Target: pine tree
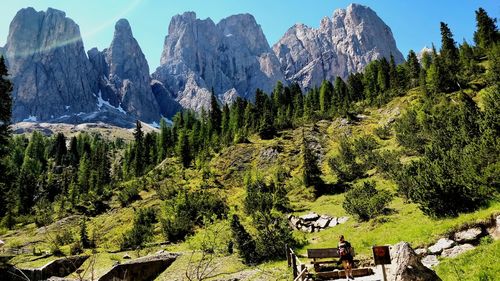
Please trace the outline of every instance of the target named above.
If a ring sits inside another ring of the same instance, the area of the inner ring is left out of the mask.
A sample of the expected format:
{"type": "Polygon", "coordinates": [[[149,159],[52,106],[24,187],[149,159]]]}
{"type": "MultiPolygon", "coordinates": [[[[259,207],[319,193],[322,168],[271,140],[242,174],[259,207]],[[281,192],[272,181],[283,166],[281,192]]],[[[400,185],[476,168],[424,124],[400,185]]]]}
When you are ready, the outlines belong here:
{"type": "Polygon", "coordinates": [[[52,146],[51,153],[49,153],[53,156],[55,163],[55,165],[62,165],[62,163],[65,157],[67,152],[66,141],[65,135],[61,133],[57,133],[56,137],[52,146]]]}
{"type": "Polygon", "coordinates": [[[211,131],[213,131],[219,134],[221,130],[222,113],[221,112],[217,99],[215,95],[212,90],[211,101],[211,105],[209,114],[211,131]]]}
{"type": "Polygon", "coordinates": [[[11,134],[10,126],[11,122],[12,110],[12,100],[11,93],[13,88],[12,84],[8,78],[8,73],[3,56],[1,56],[0,59],[0,160],[8,154],[8,145],[11,134]]]}
{"type": "Polygon", "coordinates": [[[476,21],[477,29],[474,33],[474,41],[479,48],[485,49],[495,43],[500,39],[500,35],[497,28],[496,23],[496,19],[490,18],[486,12],[483,8],[479,8],[476,12],[476,21]]]}
{"type": "Polygon", "coordinates": [[[137,120],[136,123],[136,128],[134,132],[134,156],[135,154],[134,163],[134,173],[136,177],[142,176],[145,167],[144,158],[144,141],[143,139],[144,135],[143,135],[141,122],[137,120]]]}
{"type": "Polygon", "coordinates": [[[314,187],[318,196],[325,192],[323,189],[324,185],[320,176],[321,175],[321,171],[318,165],[316,156],[309,146],[304,135],[304,132],[302,132],[302,144],[303,166],[303,181],[306,186],[314,186],[314,187]]]}
{"type": "Polygon", "coordinates": [[[420,70],[420,65],[417,57],[414,51],[410,49],[407,59],[407,63],[406,63],[408,70],[408,74],[410,81],[410,87],[415,87],[417,86],[419,82],[420,70]]]}
{"type": "Polygon", "coordinates": [[[190,163],[191,163],[192,159],[189,142],[188,135],[185,129],[184,129],[179,132],[176,150],[177,155],[180,157],[182,163],[185,168],[189,167],[190,163]]]}
{"type": "Polygon", "coordinates": [[[239,218],[235,213],[230,222],[233,239],[235,240],[235,244],[238,250],[239,255],[243,260],[245,264],[254,264],[257,260],[256,249],[256,245],[255,241],[249,233],[245,229],[241,223],[240,224],[239,218]]]}
{"type": "Polygon", "coordinates": [[[441,37],[441,47],[439,56],[441,60],[442,66],[442,75],[441,79],[442,85],[442,91],[448,92],[453,91],[457,88],[457,76],[459,68],[459,57],[458,50],[451,31],[446,23],[442,22],[440,23],[441,37]]]}
{"type": "Polygon", "coordinates": [[[330,112],[331,107],[332,103],[333,92],[334,88],[332,84],[328,81],[327,80],[323,80],[323,81],[320,88],[319,94],[320,112],[324,115],[330,112]]]}

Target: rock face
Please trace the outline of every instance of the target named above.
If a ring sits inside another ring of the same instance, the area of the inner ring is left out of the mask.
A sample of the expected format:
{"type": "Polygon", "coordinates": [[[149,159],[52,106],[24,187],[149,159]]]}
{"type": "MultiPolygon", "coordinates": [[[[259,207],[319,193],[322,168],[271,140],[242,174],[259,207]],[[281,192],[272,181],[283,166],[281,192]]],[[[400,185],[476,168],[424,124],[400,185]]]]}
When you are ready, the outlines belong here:
{"type": "Polygon", "coordinates": [[[420,259],[415,253],[408,243],[404,242],[401,242],[391,247],[390,253],[391,257],[391,261],[390,270],[388,276],[388,280],[393,281],[428,281],[441,280],[434,271],[424,266],[420,261],[420,259]]]}
{"type": "Polygon", "coordinates": [[[215,24],[210,18],[203,20],[197,19],[195,12],[188,12],[181,15],[177,15],[172,18],[165,41],[160,66],[153,75],[153,78],[163,83],[167,90],[172,93],[183,107],[198,110],[209,105],[212,88],[222,102],[232,102],[237,96],[252,99],[257,88],[270,92],[277,81],[284,81],[279,62],[270,48],[261,28],[256,22],[253,16],[248,14],[241,14],[228,17],[215,24]]]}
{"type": "Polygon", "coordinates": [[[102,99],[117,108],[121,108],[126,112],[146,121],[156,121],[160,118],[159,114],[160,110],[156,99],[152,92],[150,84],[149,67],[144,55],[137,41],[133,36],[131,28],[127,20],[121,19],[115,24],[115,30],[113,39],[109,48],[100,52],[94,48],[88,52],[89,59],[97,72],[100,94],[102,99]]]}
{"type": "Polygon", "coordinates": [[[297,24],[290,28],[284,35],[273,47],[274,51],[280,62],[282,70],[287,80],[297,82],[306,90],[318,85],[325,79],[332,81],[338,76],[344,79],[351,73],[361,71],[370,61],[385,57],[389,59],[392,53],[397,64],[405,61],[397,47],[390,28],[380,19],[374,11],[367,7],[356,4],[351,4],[345,9],[339,9],[335,11],[332,18],[325,17],[321,21],[320,27],[316,30],[303,24],[297,24]]]}
{"type": "Polygon", "coordinates": [[[58,116],[88,112],[96,110],[96,99],[94,95],[96,88],[92,80],[91,67],[85,53],[78,25],[72,20],[66,17],[65,13],[60,11],[49,8],[46,12],[37,12],[32,8],[27,8],[19,11],[11,22],[7,42],[4,50],[7,62],[14,86],[13,95],[14,104],[13,109],[13,122],[29,119],[38,121],[52,119],[58,116]]]}

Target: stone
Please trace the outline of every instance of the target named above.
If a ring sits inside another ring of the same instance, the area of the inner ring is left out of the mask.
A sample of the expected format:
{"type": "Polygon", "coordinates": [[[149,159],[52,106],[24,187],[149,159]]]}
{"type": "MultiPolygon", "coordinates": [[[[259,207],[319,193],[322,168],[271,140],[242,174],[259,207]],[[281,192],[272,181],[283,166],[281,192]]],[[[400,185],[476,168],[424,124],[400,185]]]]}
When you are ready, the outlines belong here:
{"type": "Polygon", "coordinates": [[[439,261],[436,255],[427,255],[421,259],[421,263],[428,268],[433,269],[431,268],[439,264],[439,261]]]}
{"type": "Polygon", "coordinates": [[[314,224],[318,229],[322,229],[327,227],[328,226],[331,219],[331,218],[321,216],[314,224]]]}
{"type": "Polygon", "coordinates": [[[337,219],[337,223],[339,224],[343,224],[349,220],[349,217],[343,216],[345,217],[340,217],[337,219]]]}
{"type": "Polygon", "coordinates": [[[488,232],[492,237],[492,238],[496,240],[496,239],[500,239],[500,215],[499,215],[495,218],[494,223],[494,225],[489,228],[488,227],[488,232]]]}
{"type": "Polygon", "coordinates": [[[468,242],[475,241],[479,238],[482,233],[482,229],[480,227],[476,227],[474,228],[473,228],[458,232],[454,234],[454,240],[458,243],[463,243],[468,242]]]}
{"type": "Polygon", "coordinates": [[[389,281],[436,281],[441,280],[434,271],[424,266],[409,244],[406,242],[400,242],[390,248],[391,264],[387,267],[389,268],[387,276],[389,281]]]}
{"type": "Polygon", "coordinates": [[[338,224],[337,220],[338,219],[334,217],[329,223],[328,227],[333,227],[337,225],[338,224]]]}
{"type": "Polygon", "coordinates": [[[261,28],[251,14],[240,14],[227,17],[216,24],[209,18],[202,20],[197,18],[195,12],[187,12],[181,15],[177,15],[172,18],[164,44],[160,65],[152,75],[154,79],[160,81],[184,108],[190,108],[198,111],[209,106],[212,88],[219,101],[229,103],[235,100],[238,96],[252,100],[258,87],[269,94],[278,81],[286,81],[281,69],[279,61],[271,49],[261,28]]]}
{"type": "Polygon", "coordinates": [[[416,250],[415,248],[415,253],[420,256],[422,256],[426,254],[427,253],[427,249],[423,248],[417,248],[416,250]]]}
{"type": "Polygon", "coordinates": [[[123,259],[131,259],[131,256],[127,253],[126,252],[123,256],[123,259]]]}
{"type": "Polygon", "coordinates": [[[298,83],[302,88],[307,90],[320,85],[324,78],[332,82],[338,75],[345,81],[350,73],[361,72],[369,62],[384,57],[389,60],[391,53],[397,65],[404,62],[404,57],[398,49],[391,30],[378,16],[375,12],[368,7],[356,4],[351,4],[345,9],[339,9],[334,12],[332,18],[323,18],[318,29],[311,28],[303,24],[294,24],[272,48],[279,60],[283,72],[287,80],[298,83]]]}
{"type": "Polygon", "coordinates": [[[97,73],[96,79],[99,81],[99,97],[116,108],[121,108],[126,112],[141,120],[148,122],[158,121],[160,118],[160,111],[157,100],[152,91],[148,64],[144,55],[137,41],[133,36],[131,28],[126,19],[121,19],[116,22],[114,35],[110,47],[100,52],[94,48],[88,52],[89,59],[97,73]]]}
{"type": "Polygon", "coordinates": [[[31,8],[26,8],[18,11],[11,23],[7,40],[4,50],[9,72],[13,83],[13,121],[17,122],[25,120],[38,121],[51,120],[60,116],[96,111],[97,107],[96,99],[97,87],[91,65],[86,56],[78,25],[61,11],[49,8],[45,11],[38,12],[31,8]]]}
{"type": "Polygon", "coordinates": [[[37,268],[23,269],[24,268],[19,269],[31,280],[45,280],[50,277],[64,277],[76,271],[90,256],[85,255],[80,256],[71,256],[62,258],[52,261],[41,267],[37,268]]]}
{"type": "Polygon", "coordinates": [[[428,252],[431,254],[438,254],[442,252],[443,250],[448,249],[452,247],[456,244],[455,241],[452,240],[447,238],[441,238],[433,245],[428,248],[428,252]]]}
{"type": "Polygon", "coordinates": [[[170,266],[176,259],[179,255],[168,253],[163,254],[148,256],[132,260],[115,266],[110,270],[99,278],[98,281],[110,281],[114,280],[129,281],[140,281],[153,280],[170,266]]]}
{"type": "Polygon", "coordinates": [[[464,244],[460,245],[457,245],[452,248],[446,249],[443,250],[441,254],[442,258],[443,257],[453,258],[467,251],[472,250],[475,248],[473,245],[469,244],[464,244]]]}
{"type": "Polygon", "coordinates": [[[300,217],[303,220],[307,222],[308,221],[316,221],[320,216],[317,214],[313,212],[308,214],[307,214],[300,217]]]}

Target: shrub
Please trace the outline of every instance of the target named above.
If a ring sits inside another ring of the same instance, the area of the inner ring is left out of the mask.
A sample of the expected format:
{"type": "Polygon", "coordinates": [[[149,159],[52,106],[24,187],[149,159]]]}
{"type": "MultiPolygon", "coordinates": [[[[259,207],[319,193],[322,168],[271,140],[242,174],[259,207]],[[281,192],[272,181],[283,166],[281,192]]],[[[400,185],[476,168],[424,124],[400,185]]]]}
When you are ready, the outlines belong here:
{"type": "Polygon", "coordinates": [[[391,130],[391,126],[388,124],[381,126],[374,129],[374,134],[378,137],[383,140],[387,140],[391,137],[392,133],[391,130]]]}
{"type": "Polygon", "coordinates": [[[214,216],[219,219],[224,218],[228,211],[227,205],[225,203],[218,195],[207,191],[200,191],[190,192],[183,190],[178,193],[175,198],[165,201],[164,216],[161,220],[164,235],[167,240],[171,242],[174,242],[182,240],[188,235],[193,234],[193,227],[196,225],[203,225],[204,216],[210,218],[214,216]]]}
{"type": "Polygon", "coordinates": [[[375,186],[375,182],[364,182],[363,185],[353,187],[346,193],[343,208],[350,214],[357,217],[361,221],[366,221],[384,212],[387,205],[392,199],[392,195],[387,191],[378,191],[375,186]]]}
{"type": "Polygon", "coordinates": [[[127,249],[131,249],[142,248],[143,244],[151,239],[153,235],[153,224],[157,222],[154,208],[146,208],[139,210],[134,219],[133,228],[125,233],[120,248],[123,250],[127,249]]]}
{"type": "Polygon", "coordinates": [[[250,177],[245,178],[246,191],[246,195],[244,201],[244,209],[247,214],[254,214],[256,211],[267,212],[274,208],[280,211],[285,211],[289,209],[289,201],[284,187],[276,186],[274,182],[266,184],[262,178],[253,179],[250,177]]]}
{"type": "Polygon", "coordinates": [[[73,255],[78,255],[82,253],[83,253],[83,248],[80,242],[75,242],[71,244],[70,249],[70,254],[73,255]]]}
{"type": "Polygon", "coordinates": [[[288,222],[284,214],[274,210],[267,212],[258,212],[253,216],[254,220],[254,224],[257,230],[257,234],[256,238],[257,244],[257,251],[259,260],[269,260],[282,259],[286,257],[283,250],[287,244],[288,245],[293,248],[296,243],[292,235],[292,232],[289,227],[288,222]]]}
{"type": "Polygon", "coordinates": [[[131,203],[139,199],[140,199],[139,192],[139,188],[135,182],[131,182],[133,183],[128,183],[123,185],[123,189],[118,193],[118,199],[123,207],[127,206],[131,203]]]}
{"type": "Polygon", "coordinates": [[[67,229],[65,229],[60,232],[56,234],[55,239],[55,243],[60,246],[65,245],[67,245],[73,243],[74,241],[73,233],[69,230],[67,229]]]}
{"type": "Polygon", "coordinates": [[[360,164],[356,160],[356,156],[355,151],[351,144],[347,138],[342,138],[340,142],[339,153],[337,156],[331,157],[328,161],[329,166],[332,172],[336,174],[339,182],[342,183],[348,182],[354,180],[359,177],[364,173],[360,164]]]}

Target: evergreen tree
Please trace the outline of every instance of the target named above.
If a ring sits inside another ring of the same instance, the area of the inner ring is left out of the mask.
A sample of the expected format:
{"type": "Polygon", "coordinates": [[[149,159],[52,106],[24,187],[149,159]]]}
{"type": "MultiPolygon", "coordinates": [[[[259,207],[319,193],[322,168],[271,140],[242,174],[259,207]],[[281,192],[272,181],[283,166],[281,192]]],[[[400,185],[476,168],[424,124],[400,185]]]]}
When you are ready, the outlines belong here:
{"type": "Polygon", "coordinates": [[[62,163],[65,157],[67,152],[66,141],[64,134],[60,133],[58,133],[55,139],[51,150],[50,155],[54,157],[55,165],[62,165],[62,163]]]}
{"type": "Polygon", "coordinates": [[[410,81],[410,87],[414,87],[418,86],[420,75],[420,64],[416,55],[414,51],[410,49],[407,59],[407,63],[406,63],[408,70],[408,74],[410,81]]]}
{"type": "Polygon", "coordinates": [[[138,119],[136,122],[136,128],[134,132],[134,157],[135,155],[134,162],[134,173],[136,177],[142,176],[145,167],[144,166],[144,141],[143,139],[144,135],[143,135],[141,122],[138,119]]]}
{"type": "Polygon", "coordinates": [[[80,242],[83,248],[90,248],[91,246],[91,242],[88,236],[87,229],[86,220],[87,219],[83,218],[80,224],[80,242]]]}
{"type": "Polygon", "coordinates": [[[321,85],[319,93],[320,111],[322,115],[329,113],[331,108],[333,93],[333,86],[329,81],[325,80],[324,79],[321,85]]]}
{"type": "Polygon", "coordinates": [[[457,89],[457,76],[459,68],[459,57],[458,50],[451,31],[446,23],[442,22],[440,23],[441,37],[441,47],[439,57],[442,64],[442,71],[441,69],[443,75],[440,80],[442,81],[442,91],[449,92],[457,89]]]}
{"type": "Polygon", "coordinates": [[[211,101],[211,105],[209,114],[211,131],[215,131],[218,135],[220,133],[221,129],[222,114],[216,97],[212,90],[211,101]]]}
{"type": "Polygon", "coordinates": [[[180,158],[182,163],[185,168],[189,167],[190,164],[192,159],[189,142],[188,135],[186,131],[187,130],[181,130],[179,133],[176,149],[176,153],[180,158]]]}
{"type": "Polygon", "coordinates": [[[256,245],[255,241],[249,233],[248,233],[240,222],[239,218],[235,213],[232,218],[230,223],[233,239],[235,240],[235,244],[238,250],[239,255],[243,260],[245,264],[252,264],[257,262],[256,251],[256,245]]]}
{"type": "Polygon", "coordinates": [[[356,74],[350,74],[347,81],[348,95],[350,100],[354,101],[358,101],[362,99],[363,99],[364,88],[362,80],[363,80],[363,74],[359,73],[354,73],[356,74]]]}
{"type": "Polygon", "coordinates": [[[74,136],[73,136],[70,141],[70,145],[68,153],[69,153],[69,159],[70,163],[73,167],[77,167],[80,160],[80,158],[78,148],[78,141],[76,137],[74,136]]]}
{"type": "Polygon", "coordinates": [[[303,163],[303,181],[306,186],[314,186],[314,187],[318,196],[324,193],[324,185],[322,180],[320,176],[321,175],[321,171],[318,165],[316,156],[309,146],[303,132],[302,133],[302,141],[303,163]]]}
{"type": "Polygon", "coordinates": [[[487,13],[483,8],[480,8],[475,12],[476,16],[476,21],[477,29],[474,33],[474,41],[479,48],[485,49],[498,41],[500,37],[496,24],[496,19],[490,18],[487,13]]]}
{"type": "Polygon", "coordinates": [[[347,86],[343,80],[339,77],[338,76],[335,80],[334,92],[333,97],[333,105],[335,112],[344,115],[346,114],[349,108],[350,100],[349,102],[348,95],[347,86]]]}
{"type": "Polygon", "coordinates": [[[158,162],[160,162],[164,160],[167,156],[168,152],[168,148],[172,145],[171,140],[171,130],[164,119],[162,118],[160,121],[160,132],[158,144],[158,162]]]}
{"type": "Polygon", "coordinates": [[[10,128],[12,112],[12,100],[11,93],[13,88],[12,84],[8,78],[8,73],[3,56],[0,56],[0,162],[8,153],[8,145],[11,134],[10,128]]]}

